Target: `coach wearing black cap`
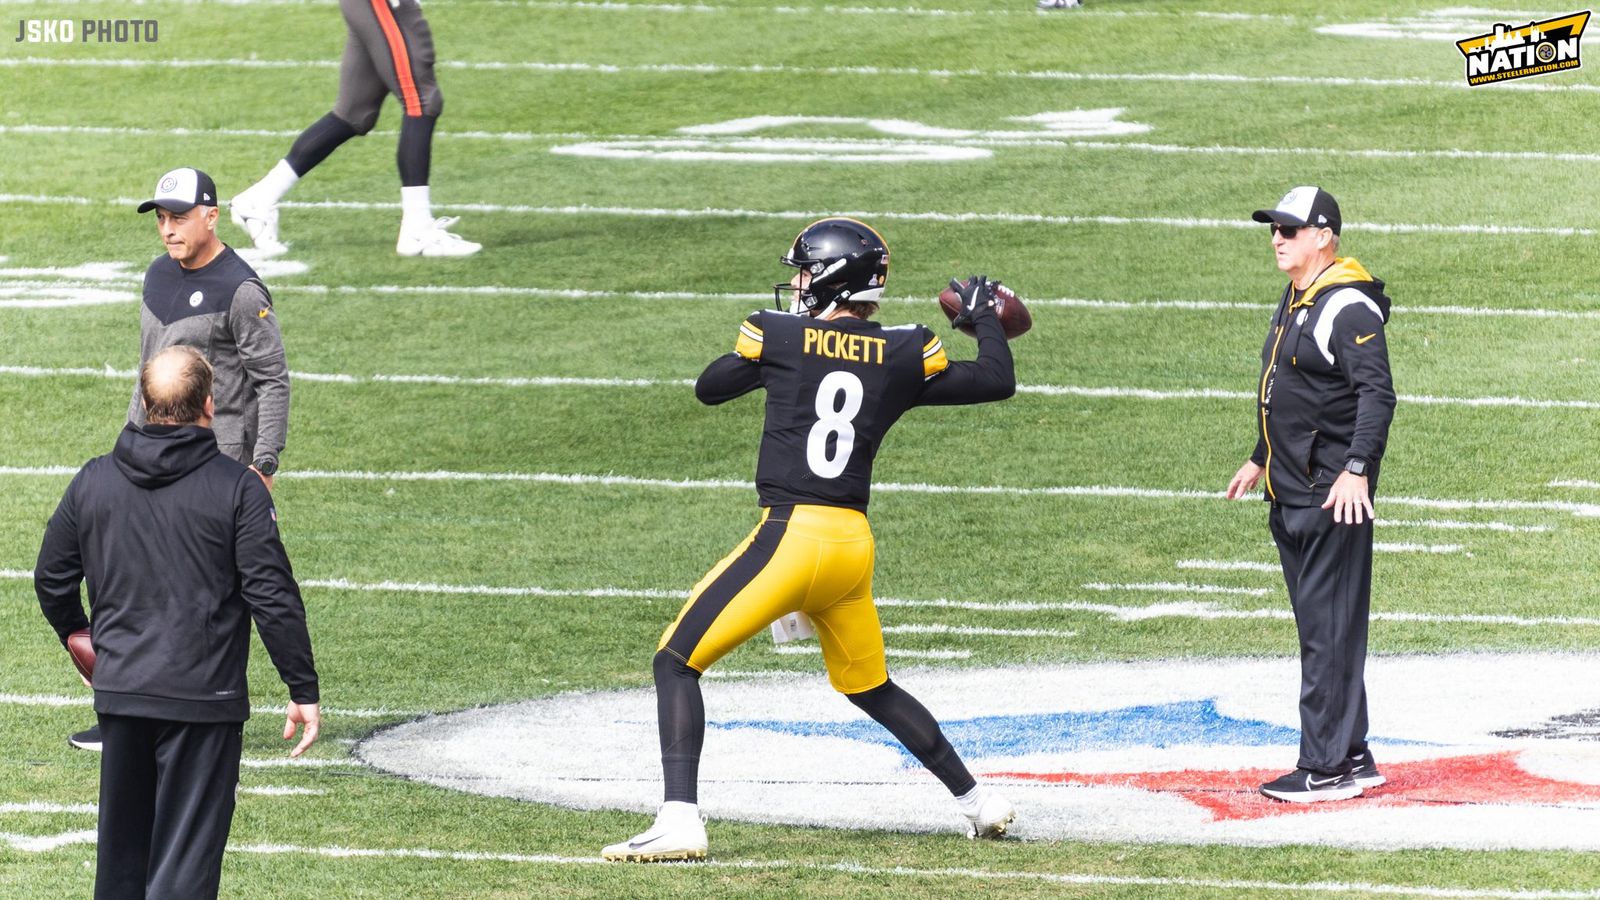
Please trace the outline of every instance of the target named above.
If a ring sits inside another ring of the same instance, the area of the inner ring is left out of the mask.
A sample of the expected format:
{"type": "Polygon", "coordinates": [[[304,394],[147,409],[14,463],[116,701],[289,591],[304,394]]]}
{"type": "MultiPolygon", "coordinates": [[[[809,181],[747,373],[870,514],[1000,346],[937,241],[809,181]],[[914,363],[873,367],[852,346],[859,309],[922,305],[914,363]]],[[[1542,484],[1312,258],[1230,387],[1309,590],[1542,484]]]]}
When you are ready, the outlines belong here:
{"type": "Polygon", "coordinates": [[[1354,258],[1338,256],[1342,220],[1336,199],[1316,186],[1301,186],[1289,191],[1274,208],[1254,211],[1253,220],[1269,224],[1278,268],[1289,276],[1267,334],[1257,390],[1257,446],[1227,486],[1229,499],[1244,498],[1264,478],[1271,533],[1277,546],[1301,643],[1301,753],[1294,771],[1260,787],[1263,794],[1279,800],[1305,802],[1348,799],[1385,782],[1367,746],[1368,721],[1364,680],[1373,552],[1373,499],[1395,405],[1385,334],[1391,304],[1382,287],[1354,258]]]}
{"type": "MultiPolygon", "coordinates": [[[[211,177],[199,169],[185,167],[171,170],[158,178],[152,198],[138,205],[138,213],[156,212],[158,231],[167,251],[151,263],[144,278],[140,334],[140,368],[167,346],[186,345],[199,350],[214,367],[215,435],[221,452],[255,469],[270,490],[285,442],[288,422],[290,389],[285,353],[270,294],[252,267],[219,239],[215,231],[218,218],[217,190],[211,177]]],[[[68,743],[81,749],[100,750],[100,738],[97,727],[71,735],[68,743]]],[[[135,425],[146,424],[141,392],[136,382],[128,410],[128,421],[135,425]]]]}

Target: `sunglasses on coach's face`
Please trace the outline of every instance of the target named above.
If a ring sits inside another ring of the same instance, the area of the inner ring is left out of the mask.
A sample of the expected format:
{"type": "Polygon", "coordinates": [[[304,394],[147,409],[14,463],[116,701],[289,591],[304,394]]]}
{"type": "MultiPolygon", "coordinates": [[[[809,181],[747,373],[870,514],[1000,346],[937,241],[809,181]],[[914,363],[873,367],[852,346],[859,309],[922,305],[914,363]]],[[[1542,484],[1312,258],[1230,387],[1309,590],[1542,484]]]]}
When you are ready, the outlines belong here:
{"type": "Polygon", "coordinates": [[[1316,229],[1309,225],[1293,226],[1281,225],[1273,222],[1269,227],[1270,231],[1273,235],[1281,234],[1285,240],[1294,240],[1302,230],[1314,231],[1316,229]]]}

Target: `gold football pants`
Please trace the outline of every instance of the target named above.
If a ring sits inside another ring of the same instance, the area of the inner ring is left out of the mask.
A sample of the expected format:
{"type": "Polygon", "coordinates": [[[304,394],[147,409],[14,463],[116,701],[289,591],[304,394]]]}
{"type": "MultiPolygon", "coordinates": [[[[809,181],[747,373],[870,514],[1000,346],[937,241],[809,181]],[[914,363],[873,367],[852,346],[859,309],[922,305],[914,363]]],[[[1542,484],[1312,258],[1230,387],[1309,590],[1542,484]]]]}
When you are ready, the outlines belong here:
{"type": "Polygon", "coordinates": [[[760,523],[745,540],[703,577],[658,645],[700,672],[784,615],[801,610],[814,622],[832,687],[851,695],[878,687],[887,681],[882,631],[871,590],[875,546],[866,515],[853,509],[808,505],[766,508],[760,523]]]}

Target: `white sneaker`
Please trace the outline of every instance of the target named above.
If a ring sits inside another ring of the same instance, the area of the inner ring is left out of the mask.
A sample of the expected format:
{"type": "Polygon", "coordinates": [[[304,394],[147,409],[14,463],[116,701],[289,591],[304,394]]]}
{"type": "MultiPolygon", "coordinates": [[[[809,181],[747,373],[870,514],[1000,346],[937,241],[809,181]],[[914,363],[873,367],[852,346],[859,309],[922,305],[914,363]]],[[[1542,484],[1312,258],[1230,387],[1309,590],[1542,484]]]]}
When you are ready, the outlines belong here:
{"type": "Polygon", "coordinates": [[[1011,804],[993,790],[982,788],[971,807],[963,802],[963,812],[969,823],[968,838],[978,838],[997,839],[1004,836],[1008,827],[1015,819],[1015,811],[1011,804]]]}
{"type": "Polygon", "coordinates": [[[1082,6],[1082,0],[1038,0],[1037,8],[1041,10],[1064,8],[1073,8],[1082,6]]]}
{"type": "Polygon", "coordinates": [[[234,197],[229,203],[231,220],[248,235],[263,258],[283,254],[288,248],[278,237],[278,207],[274,204],[257,203],[247,190],[234,197]]]}
{"type": "Polygon", "coordinates": [[[447,230],[459,221],[459,217],[442,217],[419,226],[408,226],[403,221],[396,247],[397,253],[402,256],[449,257],[463,257],[473,255],[481,249],[481,244],[469,241],[447,230]]]}
{"type": "Polygon", "coordinates": [[[662,805],[651,828],[627,841],[607,846],[602,851],[603,859],[610,861],[632,862],[703,861],[707,854],[707,834],[696,804],[681,802],[667,802],[662,805]]]}

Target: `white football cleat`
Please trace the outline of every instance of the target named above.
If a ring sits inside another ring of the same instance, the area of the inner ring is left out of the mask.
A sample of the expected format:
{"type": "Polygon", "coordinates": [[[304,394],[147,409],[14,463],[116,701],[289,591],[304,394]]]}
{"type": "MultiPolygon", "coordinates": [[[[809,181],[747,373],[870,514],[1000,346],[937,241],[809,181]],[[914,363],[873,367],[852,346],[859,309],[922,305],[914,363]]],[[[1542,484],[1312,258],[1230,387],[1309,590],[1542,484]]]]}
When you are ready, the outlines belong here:
{"type": "Polygon", "coordinates": [[[278,237],[278,207],[274,204],[258,203],[247,190],[231,199],[229,205],[231,220],[249,236],[262,258],[283,254],[288,248],[278,237]]]}
{"type": "Polygon", "coordinates": [[[415,226],[402,224],[396,247],[397,253],[402,256],[449,257],[463,257],[473,255],[481,249],[481,244],[469,241],[447,230],[459,221],[459,217],[443,217],[415,226]]]}
{"type": "Polygon", "coordinates": [[[963,803],[963,812],[969,822],[968,833],[969,839],[983,838],[990,839],[998,839],[1004,836],[1008,827],[1015,819],[1015,811],[1011,804],[996,792],[982,787],[972,806],[963,803]]]}
{"type": "Polygon", "coordinates": [[[703,861],[707,854],[707,834],[696,804],[681,802],[666,802],[661,807],[651,828],[627,841],[607,846],[602,851],[602,858],[609,861],[632,862],[703,861]]]}

